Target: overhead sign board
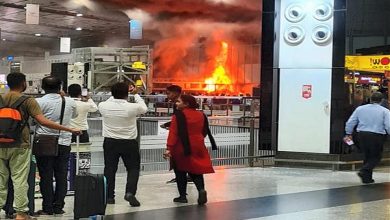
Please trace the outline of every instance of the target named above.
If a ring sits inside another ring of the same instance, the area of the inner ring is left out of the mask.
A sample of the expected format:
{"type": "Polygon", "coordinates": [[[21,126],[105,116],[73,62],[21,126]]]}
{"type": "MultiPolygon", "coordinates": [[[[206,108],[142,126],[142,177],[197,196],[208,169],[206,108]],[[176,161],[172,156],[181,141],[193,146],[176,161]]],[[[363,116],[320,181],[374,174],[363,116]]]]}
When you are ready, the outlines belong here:
{"type": "Polygon", "coordinates": [[[390,55],[379,55],[377,56],[346,56],[345,61],[345,67],[351,70],[378,72],[390,71],[390,55]]]}

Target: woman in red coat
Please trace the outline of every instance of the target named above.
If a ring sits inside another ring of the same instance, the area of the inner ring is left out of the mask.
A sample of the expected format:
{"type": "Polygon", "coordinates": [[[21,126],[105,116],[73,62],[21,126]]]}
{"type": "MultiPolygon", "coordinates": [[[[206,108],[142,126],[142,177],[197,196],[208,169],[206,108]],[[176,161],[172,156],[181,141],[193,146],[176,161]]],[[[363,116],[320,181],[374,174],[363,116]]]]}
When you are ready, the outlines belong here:
{"type": "Polygon", "coordinates": [[[177,185],[180,196],[174,199],[173,202],[187,203],[186,193],[187,179],[186,175],[189,174],[196,186],[199,192],[198,203],[201,205],[207,203],[207,193],[205,190],[203,174],[214,173],[210,157],[206,148],[204,140],[205,136],[205,126],[209,124],[205,122],[205,117],[203,113],[197,110],[198,105],[195,98],[189,95],[181,95],[176,104],[178,110],[172,118],[168,136],[166,153],[164,154],[165,158],[170,157],[171,169],[174,169],[176,175],[177,185]]]}

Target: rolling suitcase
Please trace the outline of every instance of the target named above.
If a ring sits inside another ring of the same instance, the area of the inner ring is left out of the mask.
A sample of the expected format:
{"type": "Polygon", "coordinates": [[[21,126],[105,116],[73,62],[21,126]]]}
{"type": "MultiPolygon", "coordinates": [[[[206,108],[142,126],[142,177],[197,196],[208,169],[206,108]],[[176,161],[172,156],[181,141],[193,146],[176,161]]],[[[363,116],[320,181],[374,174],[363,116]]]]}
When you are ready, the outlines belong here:
{"type": "Polygon", "coordinates": [[[105,211],[107,203],[107,185],[106,180],[103,174],[91,174],[79,175],[79,136],[77,136],[76,143],[76,170],[75,185],[74,208],[74,219],[87,218],[91,216],[100,215],[105,215],[105,211]]]}

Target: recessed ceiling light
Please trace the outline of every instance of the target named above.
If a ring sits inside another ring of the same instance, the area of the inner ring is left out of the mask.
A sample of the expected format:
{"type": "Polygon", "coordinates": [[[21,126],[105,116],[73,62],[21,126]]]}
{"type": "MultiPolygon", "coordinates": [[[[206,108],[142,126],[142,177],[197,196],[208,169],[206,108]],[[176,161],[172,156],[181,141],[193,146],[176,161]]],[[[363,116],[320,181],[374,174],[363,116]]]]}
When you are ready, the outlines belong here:
{"type": "Polygon", "coordinates": [[[40,33],[36,33],[35,36],[40,37],[42,35],[40,33]]]}
{"type": "Polygon", "coordinates": [[[82,17],[84,15],[81,13],[77,13],[76,16],[78,17],[82,17]]]}
{"type": "Polygon", "coordinates": [[[2,41],[6,41],[5,37],[4,39],[3,37],[2,41]]]}
{"type": "Polygon", "coordinates": [[[83,29],[81,27],[77,27],[76,29],[77,31],[81,31],[83,29]]]}

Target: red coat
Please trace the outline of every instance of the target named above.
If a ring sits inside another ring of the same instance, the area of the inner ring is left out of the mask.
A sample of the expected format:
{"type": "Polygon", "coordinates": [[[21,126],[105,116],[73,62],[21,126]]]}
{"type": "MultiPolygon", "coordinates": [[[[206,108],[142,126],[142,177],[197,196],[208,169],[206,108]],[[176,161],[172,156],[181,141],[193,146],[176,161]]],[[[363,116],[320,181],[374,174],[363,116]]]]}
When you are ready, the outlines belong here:
{"type": "Polygon", "coordinates": [[[186,118],[188,133],[190,144],[191,154],[187,156],[184,155],[184,150],[180,139],[178,135],[178,128],[177,123],[176,116],[172,116],[171,124],[169,128],[169,133],[167,143],[168,150],[170,150],[172,156],[171,159],[171,169],[174,168],[180,171],[188,172],[194,174],[199,174],[214,173],[214,172],[208,151],[205,145],[203,133],[202,134],[204,123],[204,117],[202,112],[192,109],[187,108],[182,111],[186,118]]]}

